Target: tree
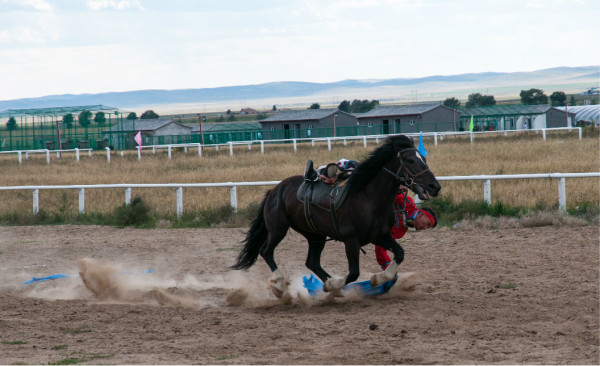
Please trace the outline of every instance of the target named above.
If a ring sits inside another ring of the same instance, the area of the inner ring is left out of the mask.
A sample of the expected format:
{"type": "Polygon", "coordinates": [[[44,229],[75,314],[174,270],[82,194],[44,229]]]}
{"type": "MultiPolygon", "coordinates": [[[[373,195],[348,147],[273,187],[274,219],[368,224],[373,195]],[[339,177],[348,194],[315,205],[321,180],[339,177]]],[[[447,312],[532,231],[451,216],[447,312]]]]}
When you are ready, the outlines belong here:
{"type": "Polygon", "coordinates": [[[277,111],[276,105],[273,105],[272,111],[277,111]]]}
{"type": "Polygon", "coordinates": [[[232,113],[228,116],[227,121],[232,122],[236,121],[236,118],[234,114],[232,113]]]}
{"type": "Polygon", "coordinates": [[[74,117],[72,113],[69,113],[63,116],[63,126],[64,124],[66,128],[71,129],[73,126],[74,121],[74,117]]]}
{"type": "Polygon", "coordinates": [[[494,96],[490,95],[483,95],[479,93],[473,93],[468,96],[468,100],[465,105],[467,107],[481,107],[497,105],[494,96]]]}
{"type": "Polygon", "coordinates": [[[523,90],[520,92],[520,96],[522,104],[528,105],[532,105],[547,104],[548,102],[548,98],[541,89],[532,88],[528,90],[523,90]]]}
{"type": "Polygon", "coordinates": [[[571,106],[575,106],[576,104],[576,100],[574,96],[575,95],[571,95],[570,101],[569,104],[571,106]]]}
{"type": "Polygon", "coordinates": [[[140,117],[140,119],[155,119],[159,118],[159,115],[157,114],[152,110],[146,110],[140,117]]]}
{"type": "Polygon", "coordinates": [[[460,105],[461,104],[459,100],[453,97],[451,98],[446,98],[446,99],[443,103],[444,106],[451,108],[458,108],[460,105]]]}
{"type": "Polygon", "coordinates": [[[15,118],[14,117],[10,117],[6,124],[7,130],[12,132],[12,131],[17,129],[17,123],[15,118]]]}
{"type": "Polygon", "coordinates": [[[344,100],[338,105],[338,109],[345,112],[350,113],[350,102],[346,100],[344,100]]]}
{"type": "Polygon", "coordinates": [[[99,125],[103,125],[106,121],[106,117],[104,112],[100,111],[98,112],[97,112],[94,118],[94,122],[95,122],[99,125]]]}
{"type": "Polygon", "coordinates": [[[556,91],[552,93],[550,97],[552,107],[553,106],[564,106],[566,102],[567,97],[565,93],[561,91],[556,91]]]}
{"type": "Polygon", "coordinates": [[[320,109],[320,104],[316,103],[314,103],[307,109],[320,109]]]}
{"type": "Polygon", "coordinates": [[[129,120],[136,120],[137,118],[137,116],[135,112],[131,112],[127,115],[126,119],[129,120]]]}
{"type": "Polygon", "coordinates": [[[90,111],[86,110],[83,110],[78,116],[78,121],[81,126],[87,129],[91,122],[92,113],[90,111]]]}
{"type": "Polygon", "coordinates": [[[230,113],[232,113],[230,109],[229,108],[226,112],[226,113],[228,116],[232,114],[230,113]]]}

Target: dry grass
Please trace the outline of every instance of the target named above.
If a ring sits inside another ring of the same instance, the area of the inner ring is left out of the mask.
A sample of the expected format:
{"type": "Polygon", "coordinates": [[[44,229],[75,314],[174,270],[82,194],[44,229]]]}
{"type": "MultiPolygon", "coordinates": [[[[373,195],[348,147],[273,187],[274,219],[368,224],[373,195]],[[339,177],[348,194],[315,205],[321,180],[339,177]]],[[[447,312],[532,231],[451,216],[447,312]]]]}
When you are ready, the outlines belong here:
{"type": "MultiPolygon", "coordinates": [[[[185,153],[182,148],[173,152],[173,158],[169,160],[166,151],[160,150],[154,155],[149,151],[144,151],[140,162],[135,151],[125,152],[124,157],[114,153],[109,165],[104,152],[95,152],[91,158],[84,154],[77,163],[73,154],[57,159],[53,154],[51,164],[47,164],[44,155],[34,155],[19,165],[16,156],[0,155],[0,186],[97,184],[106,183],[183,183],[280,180],[292,175],[302,174],[307,159],[313,159],[317,165],[338,160],[342,157],[357,160],[365,158],[376,146],[372,141],[365,150],[361,141],[345,144],[337,142],[330,152],[324,142],[314,147],[309,144],[299,145],[295,154],[292,145],[265,145],[265,155],[261,154],[257,144],[250,151],[247,146],[235,146],[233,158],[227,149],[206,149],[200,158],[194,148],[185,153]]],[[[425,138],[425,144],[429,152],[428,162],[436,176],[569,172],[600,172],[600,148],[597,133],[580,141],[575,133],[550,135],[545,142],[540,136],[477,137],[472,145],[467,136],[441,139],[436,147],[432,138],[425,138]]],[[[556,180],[528,180],[492,181],[492,204],[499,200],[505,204],[526,207],[552,207],[558,204],[558,184],[556,180]]],[[[184,211],[191,211],[229,205],[229,188],[184,188],[184,211]]],[[[59,211],[63,214],[77,214],[78,190],[41,190],[40,195],[40,208],[49,212],[59,211]]],[[[584,203],[599,204],[599,178],[567,179],[567,203],[569,207],[584,203]]],[[[86,212],[109,212],[124,202],[124,193],[122,189],[101,190],[87,189],[86,194],[86,212]]],[[[175,213],[175,191],[168,189],[133,189],[133,196],[140,196],[157,212],[170,215],[175,213]]],[[[483,182],[443,182],[442,197],[458,200],[483,200],[483,182]]],[[[32,210],[32,191],[0,191],[0,214],[13,212],[26,213],[32,210]]],[[[268,187],[238,187],[238,204],[241,209],[261,200],[268,187]]]]}

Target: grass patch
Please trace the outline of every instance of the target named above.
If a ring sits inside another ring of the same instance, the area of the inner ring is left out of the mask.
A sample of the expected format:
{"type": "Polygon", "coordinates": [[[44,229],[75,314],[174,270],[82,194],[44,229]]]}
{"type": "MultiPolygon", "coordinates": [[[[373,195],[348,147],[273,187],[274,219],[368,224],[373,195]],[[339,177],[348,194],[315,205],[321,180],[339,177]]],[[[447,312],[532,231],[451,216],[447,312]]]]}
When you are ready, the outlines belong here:
{"type": "Polygon", "coordinates": [[[69,348],[67,344],[63,344],[61,345],[57,345],[52,348],[55,350],[61,350],[69,348]]]}
{"type": "Polygon", "coordinates": [[[0,343],[8,345],[18,345],[29,344],[29,342],[27,341],[18,340],[12,341],[6,341],[4,340],[0,343]]]}
{"type": "Polygon", "coordinates": [[[112,357],[114,354],[107,355],[91,354],[92,355],[87,355],[83,357],[75,357],[67,358],[54,362],[48,362],[48,365],[67,365],[80,364],[85,362],[92,361],[97,359],[101,359],[108,358],[112,357]]]}

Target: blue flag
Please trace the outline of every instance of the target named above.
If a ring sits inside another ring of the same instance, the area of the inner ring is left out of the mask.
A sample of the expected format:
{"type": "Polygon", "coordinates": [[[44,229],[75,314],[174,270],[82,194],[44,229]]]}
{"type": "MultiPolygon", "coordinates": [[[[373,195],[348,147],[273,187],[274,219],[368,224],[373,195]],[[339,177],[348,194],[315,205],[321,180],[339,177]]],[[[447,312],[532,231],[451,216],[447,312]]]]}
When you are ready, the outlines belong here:
{"type": "Polygon", "coordinates": [[[427,156],[427,152],[424,147],[423,140],[422,131],[419,138],[419,142],[418,147],[417,149],[419,153],[420,153],[423,158],[426,158],[427,156]]]}

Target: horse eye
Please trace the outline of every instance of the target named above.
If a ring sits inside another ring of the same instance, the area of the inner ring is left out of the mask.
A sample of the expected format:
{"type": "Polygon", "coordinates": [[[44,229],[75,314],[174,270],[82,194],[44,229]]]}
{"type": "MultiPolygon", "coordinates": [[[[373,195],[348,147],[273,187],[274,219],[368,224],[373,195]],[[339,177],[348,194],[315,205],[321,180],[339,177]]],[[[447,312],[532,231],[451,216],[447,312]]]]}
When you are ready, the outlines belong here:
{"type": "Polygon", "coordinates": [[[411,158],[408,160],[410,164],[414,164],[414,159],[411,158]]]}

